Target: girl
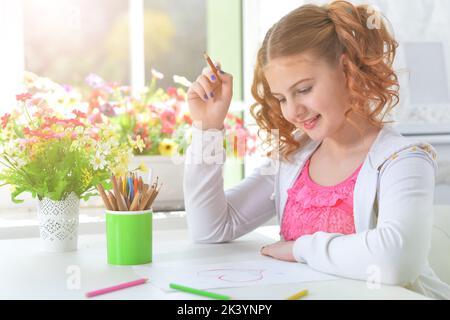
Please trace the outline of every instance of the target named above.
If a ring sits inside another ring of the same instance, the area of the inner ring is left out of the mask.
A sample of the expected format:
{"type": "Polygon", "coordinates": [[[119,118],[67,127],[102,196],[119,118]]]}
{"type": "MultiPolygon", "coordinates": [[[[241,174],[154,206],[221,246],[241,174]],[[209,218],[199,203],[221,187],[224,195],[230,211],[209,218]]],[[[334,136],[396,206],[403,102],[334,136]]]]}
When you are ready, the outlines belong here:
{"type": "Polygon", "coordinates": [[[367,5],[355,6],[345,1],[336,1],[324,6],[304,5],[286,15],[268,31],[257,56],[252,92],[256,102],[251,111],[261,129],[279,131],[279,143],[273,142],[268,135],[265,139],[272,147],[270,154],[272,159],[235,187],[224,192],[222,175],[223,139],[225,132],[223,124],[232,96],[232,76],[222,71],[216,74],[206,67],[188,91],[188,101],[193,120],[193,141],[187,152],[184,180],[185,204],[190,232],[195,241],[208,243],[231,241],[253,230],[276,215],[280,224],[281,241],[262,247],[261,254],[277,259],[305,263],[317,270],[343,277],[365,280],[375,271],[381,283],[403,286],[433,298],[450,298],[450,287],[438,279],[427,261],[431,238],[436,157],[434,149],[429,144],[409,141],[382,120],[398,102],[398,81],[392,67],[398,44],[389,33],[384,22],[369,23],[373,13],[367,5]],[[282,157],[276,170],[271,170],[277,153],[282,157]]]}

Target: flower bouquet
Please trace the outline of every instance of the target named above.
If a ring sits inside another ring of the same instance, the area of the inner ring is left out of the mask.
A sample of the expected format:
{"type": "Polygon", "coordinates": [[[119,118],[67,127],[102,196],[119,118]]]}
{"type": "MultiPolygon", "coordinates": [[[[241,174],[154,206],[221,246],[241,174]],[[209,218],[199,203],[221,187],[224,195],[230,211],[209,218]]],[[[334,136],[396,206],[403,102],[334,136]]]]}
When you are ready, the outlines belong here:
{"type": "Polygon", "coordinates": [[[132,154],[132,148],[139,146],[133,141],[120,142],[116,133],[106,121],[94,123],[88,118],[86,113],[73,108],[79,103],[79,96],[70,88],[60,86],[50,80],[26,73],[24,93],[17,95],[18,108],[1,117],[0,144],[0,181],[5,185],[10,185],[12,189],[11,197],[13,202],[18,203],[24,202],[17,197],[26,191],[39,199],[38,208],[41,238],[44,242],[44,249],[50,251],[76,250],[79,203],[80,199],[88,200],[90,196],[98,195],[95,189],[98,184],[104,185],[107,190],[111,188],[109,180],[111,174],[119,175],[127,172],[129,159],[132,154]]]}
{"type": "MultiPolygon", "coordinates": [[[[86,81],[92,89],[87,98],[88,106],[88,116],[94,122],[106,117],[115,124],[121,141],[125,141],[131,137],[140,147],[133,150],[136,156],[132,161],[132,167],[136,166],[138,162],[144,162],[151,170],[146,182],[150,181],[153,172],[165,182],[165,187],[155,203],[155,209],[183,209],[184,203],[182,185],[181,181],[184,173],[184,168],[181,162],[171,156],[183,156],[191,141],[192,134],[191,129],[192,120],[188,109],[186,89],[192,84],[185,77],[174,75],[173,80],[177,87],[170,87],[165,90],[158,86],[158,82],[165,76],[159,72],[152,69],[151,78],[147,86],[140,93],[132,95],[130,87],[123,86],[116,82],[107,82],[98,76],[93,74],[87,76],[86,81]]],[[[247,154],[252,154],[255,150],[256,136],[252,134],[243,126],[242,119],[232,113],[228,113],[225,121],[226,135],[224,146],[229,157],[234,160],[242,159],[247,154]]],[[[239,180],[243,163],[235,164],[239,161],[228,161],[225,167],[225,182],[239,180]]]]}
{"type": "MultiPolygon", "coordinates": [[[[102,115],[108,117],[113,123],[117,124],[120,131],[121,141],[125,141],[130,137],[142,145],[134,150],[136,155],[152,155],[171,156],[175,154],[183,155],[191,141],[191,128],[192,120],[188,111],[185,88],[191,84],[186,78],[179,76],[173,76],[173,81],[181,86],[177,87],[170,87],[165,90],[157,86],[157,81],[165,76],[159,72],[152,69],[152,76],[148,86],[144,88],[140,94],[132,95],[128,86],[122,86],[116,82],[106,82],[98,76],[93,74],[89,75],[86,80],[92,89],[88,99],[89,106],[87,114],[94,119],[99,119],[102,115]]],[[[225,126],[227,134],[224,144],[228,155],[242,159],[246,154],[253,154],[256,149],[255,144],[256,136],[250,133],[243,125],[242,119],[232,113],[228,113],[225,122],[225,126]]]]}

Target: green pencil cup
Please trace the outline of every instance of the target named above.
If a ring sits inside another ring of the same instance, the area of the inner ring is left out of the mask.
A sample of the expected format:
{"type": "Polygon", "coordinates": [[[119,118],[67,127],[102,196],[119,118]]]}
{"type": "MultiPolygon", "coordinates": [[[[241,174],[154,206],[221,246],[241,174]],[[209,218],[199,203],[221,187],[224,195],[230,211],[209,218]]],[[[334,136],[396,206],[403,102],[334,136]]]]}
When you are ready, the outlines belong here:
{"type": "Polygon", "coordinates": [[[152,262],[152,210],[136,211],[114,211],[106,210],[107,257],[108,263],[112,265],[133,265],[146,264],[152,262]]]}

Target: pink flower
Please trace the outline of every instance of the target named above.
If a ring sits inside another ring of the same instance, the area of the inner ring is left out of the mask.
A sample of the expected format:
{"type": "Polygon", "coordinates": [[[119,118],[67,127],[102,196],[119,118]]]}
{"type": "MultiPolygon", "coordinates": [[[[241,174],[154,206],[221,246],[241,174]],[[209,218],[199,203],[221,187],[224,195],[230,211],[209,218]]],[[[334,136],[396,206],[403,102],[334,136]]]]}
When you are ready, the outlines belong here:
{"type": "Polygon", "coordinates": [[[19,101],[25,102],[33,97],[34,96],[30,93],[22,93],[24,94],[20,94],[16,95],[16,100],[19,101]]]}
{"type": "Polygon", "coordinates": [[[23,129],[23,133],[27,135],[45,140],[54,139],[58,139],[62,137],[64,137],[65,133],[64,132],[60,133],[51,132],[49,128],[45,128],[42,130],[31,130],[30,128],[26,127],[23,129]]]}
{"type": "Polygon", "coordinates": [[[173,132],[175,124],[176,124],[176,116],[174,112],[170,110],[165,110],[160,116],[162,124],[162,130],[160,130],[164,133],[170,134],[173,132]]]}
{"type": "Polygon", "coordinates": [[[95,74],[92,73],[88,75],[85,80],[88,85],[95,89],[102,88],[105,84],[104,80],[99,76],[95,74]]]}
{"type": "Polygon", "coordinates": [[[61,125],[66,128],[70,127],[83,126],[85,125],[80,121],[77,119],[61,119],[54,117],[44,117],[45,121],[47,121],[40,127],[49,127],[54,124],[61,125]]]}
{"type": "Polygon", "coordinates": [[[75,117],[81,118],[87,119],[85,118],[87,118],[87,114],[78,110],[74,110],[71,112],[75,115],[77,116],[75,117]]]}
{"type": "Polygon", "coordinates": [[[5,114],[1,117],[1,124],[3,129],[5,129],[7,124],[8,124],[9,121],[11,116],[11,115],[7,113],[5,114]]]}
{"type": "Polygon", "coordinates": [[[90,124],[102,123],[103,121],[102,117],[101,116],[101,112],[97,112],[95,113],[94,113],[89,116],[89,121],[92,123],[90,124]]]}
{"type": "Polygon", "coordinates": [[[102,104],[99,108],[99,111],[108,117],[112,117],[116,116],[115,110],[114,109],[114,105],[112,105],[109,103],[104,103],[106,104],[102,104]]]}

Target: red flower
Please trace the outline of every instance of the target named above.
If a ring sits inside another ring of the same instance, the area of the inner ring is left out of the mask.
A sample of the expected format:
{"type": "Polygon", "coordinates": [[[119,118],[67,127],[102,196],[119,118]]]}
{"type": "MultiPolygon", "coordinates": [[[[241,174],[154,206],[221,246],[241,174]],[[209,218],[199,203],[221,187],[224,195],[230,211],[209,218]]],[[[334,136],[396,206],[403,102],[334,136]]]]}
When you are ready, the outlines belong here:
{"type": "Polygon", "coordinates": [[[23,129],[23,133],[31,136],[46,140],[51,139],[58,139],[63,137],[66,133],[63,132],[59,133],[52,132],[49,128],[45,128],[41,130],[31,130],[30,128],[26,127],[23,129]]]}
{"type": "Polygon", "coordinates": [[[177,97],[178,93],[177,94],[177,89],[174,87],[168,87],[167,92],[169,96],[173,97],[177,97]]]}
{"type": "Polygon", "coordinates": [[[190,116],[186,114],[183,116],[183,118],[184,122],[188,123],[190,125],[192,124],[192,120],[190,116]]]}
{"type": "Polygon", "coordinates": [[[139,134],[144,141],[147,136],[148,138],[148,130],[149,130],[148,126],[142,123],[137,123],[134,129],[135,137],[136,135],[137,137],[139,134]]]}
{"type": "Polygon", "coordinates": [[[167,93],[170,97],[174,98],[178,101],[184,101],[185,99],[186,98],[182,95],[178,93],[178,89],[174,87],[170,87],[167,89],[167,93]]]}
{"type": "Polygon", "coordinates": [[[19,101],[25,102],[26,101],[29,99],[30,99],[34,96],[30,93],[25,93],[17,95],[16,96],[16,100],[19,101]]]}
{"type": "Polygon", "coordinates": [[[72,113],[76,115],[76,117],[81,118],[87,119],[85,118],[87,118],[87,114],[78,110],[73,110],[72,113]]]}
{"type": "Polygon", "coordinates": [[[174,127],[176,123],[176,116],[174,112],[170,110],[165,110],[160,116],[162,124],[162,128],[161,132],[164,133],[170,134],[173,133],[174,127]]]}
{"type": "Polygon", "coordinates": [[[100,106],[100,102],[105,101],[106,101],[108,97],[107,96],[105,93],[99,90],[94,90],[91,94],[88,100],[89,104],[89,113],[92,113],[92,111],[100,106]]]}
{"type": "Polygon", "coordinates": [[[11,115],[7,113],[5,114],[1,117],[1,124],[3,129],[5,129],[7,124],[8,123],[11,116],[11,115]]]}
{"type": "Polygon", "coordinates": [[[94,132],[90,132],[89,135],[91,138],[97,141],[100,140],[100,135],[99,137],[98,133],[94,132]]]}
{"type": "Polygon", "coordinates": [[[60,119],[56,117],[52,116],[54,117],[46,117],[44,118],[45,122],[41,125],[41,128],[49,127],[54,124],[56,124],[64,126],[65,128],[69,127],[84,126],[84,124],[80,121],[77,119],[60,119]]]}

